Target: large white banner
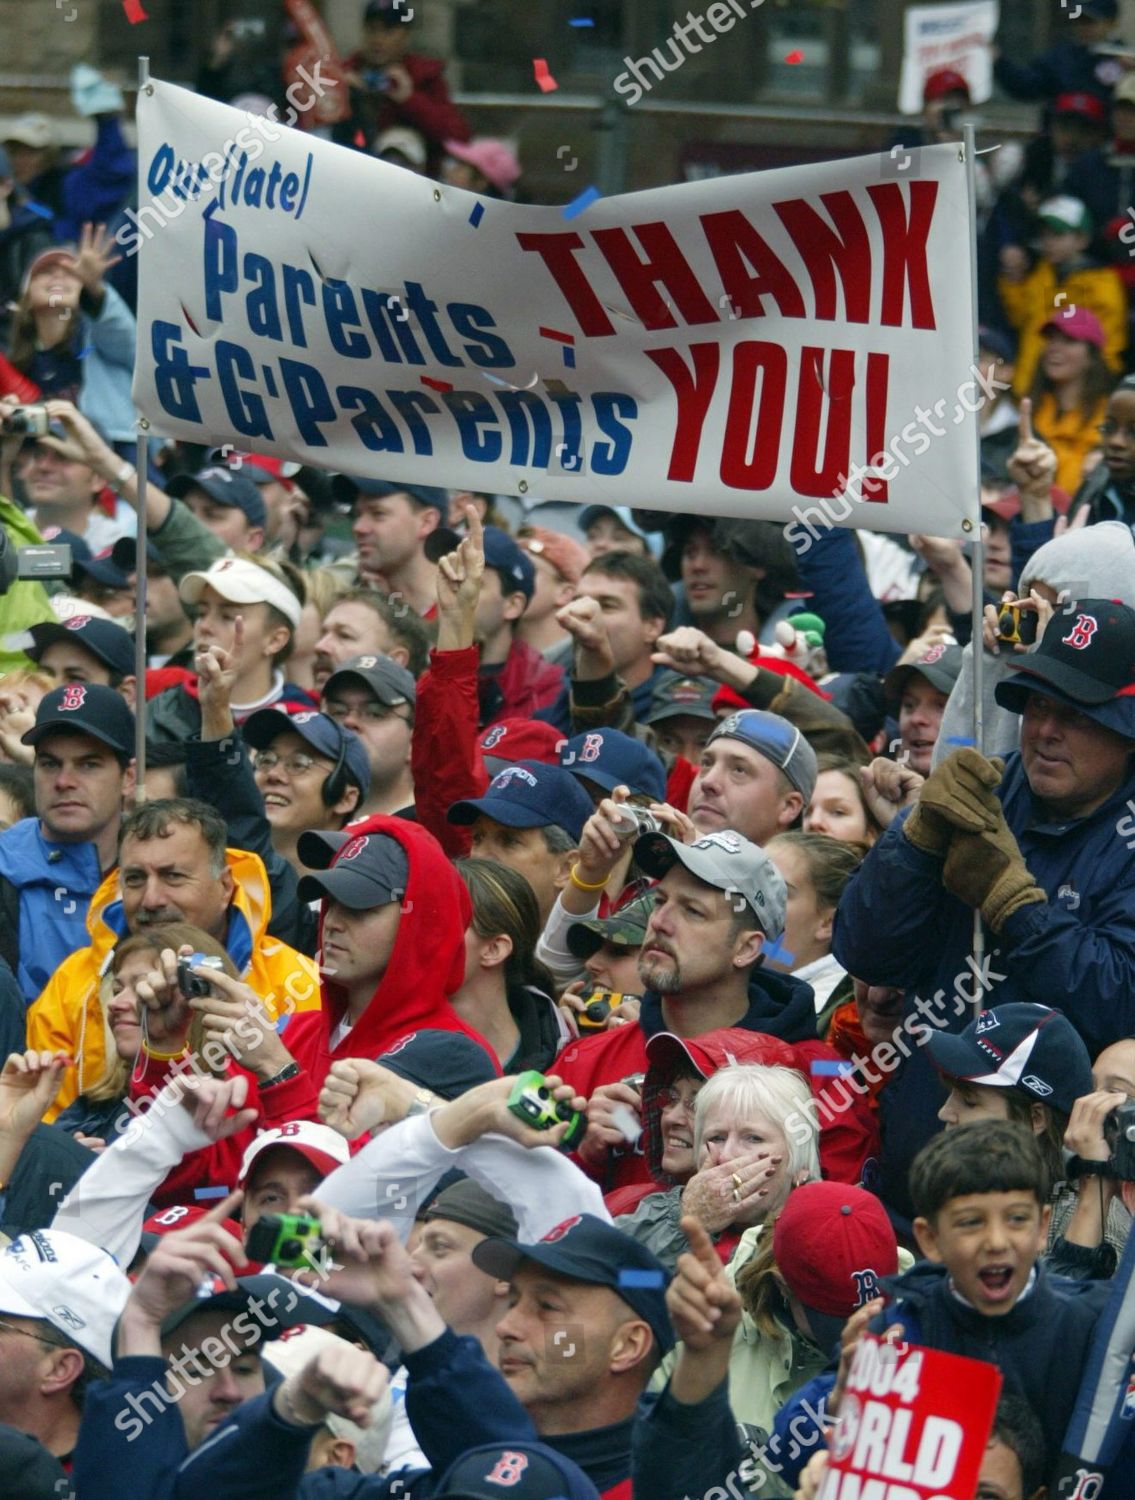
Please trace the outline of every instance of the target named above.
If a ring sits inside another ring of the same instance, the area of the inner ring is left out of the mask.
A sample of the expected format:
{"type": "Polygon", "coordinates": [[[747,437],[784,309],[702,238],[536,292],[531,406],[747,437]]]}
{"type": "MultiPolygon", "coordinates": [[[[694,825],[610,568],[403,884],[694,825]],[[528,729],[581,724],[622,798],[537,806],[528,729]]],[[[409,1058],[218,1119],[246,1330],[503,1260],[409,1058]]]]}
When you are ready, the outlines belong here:
{"type": "Polygon", "coordinates": [[[228,443],[358,475],[586,503],[604,501],[682,512],[792,520],[802,515],[871,528],[961,536],[978,515],[974,422],[984,395],[971,367],[972,296],[965,173],[956,146],[793,168],[542,209],[485,200],[159,82],[139,98],[139,219],[119,232],[120,245],[141,255],[135,403],[156,430],[193,441],[228,443]]]}
{"type": "Polygon", "coordinates": [[[968,82],[972,104],[984,103],[991,97],[993,81],[991,48],[999,23],[999,0],[959,0],[955,3],[910,6],[904,14],[904,55],[899,88],[899,110],[906,114],[916,114],[923,108],[923,86],[930,73],[947,68],[958,71],[968,82]]]}

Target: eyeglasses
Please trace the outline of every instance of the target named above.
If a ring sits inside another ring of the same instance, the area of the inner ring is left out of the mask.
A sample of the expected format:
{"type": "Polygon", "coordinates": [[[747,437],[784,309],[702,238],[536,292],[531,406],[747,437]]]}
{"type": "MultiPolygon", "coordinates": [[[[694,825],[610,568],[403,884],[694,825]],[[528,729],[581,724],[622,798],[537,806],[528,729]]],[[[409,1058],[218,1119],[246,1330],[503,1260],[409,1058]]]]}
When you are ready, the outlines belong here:
{"type": "Polygon", "coordinates": [[[52,1338],[38,1332],[29,1329],[21,1328],[0,1319],[0,1331],[7,1331],[31,1338],[49,1347],[63,1348],[71,1346],[58,1339],[52,1338]]]}
{"type": "Polygon", "coordinates": [[[1113,419],[1108,418],[1097,424],[1097,430],[1102,437],[1109,437],[1120,433],[1128,442],[1135,442],[1135,424],[1120,424],[1113,419]]]}
{"type": "MultiPolygon", "coordinates": [[[[358,717],[368,722],[386,722],[393,719],[398,719],[405,723],[413,722],[407,716],[388,706],[373,700],[361,704],[357,711],[358,717]]],[[[340,701],[327,700],[324,706],[325,712],[336,721],[344,720],[352,711],[351,706],[340,701]]]]}
{"type": "Polygon", "coordinates": [[[299,776],[313,769],[317,764],[316,758],[303,752],[296,752],[287,756],[282,756],[272,751],[265,751],[257,754],[253,759],[254,770],[268,772],[282,764],[287,773],[292,776],[299,776]]]}

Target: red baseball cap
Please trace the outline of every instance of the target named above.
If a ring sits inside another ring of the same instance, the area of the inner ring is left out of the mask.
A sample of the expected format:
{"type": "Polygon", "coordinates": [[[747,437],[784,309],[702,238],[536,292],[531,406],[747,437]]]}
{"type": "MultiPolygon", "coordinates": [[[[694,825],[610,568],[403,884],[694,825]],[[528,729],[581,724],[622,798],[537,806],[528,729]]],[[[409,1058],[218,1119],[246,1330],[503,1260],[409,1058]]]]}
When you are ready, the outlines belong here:
{"type": "Polygon", "coordinates": [[[1102,125],[1106,123],[1107,113],[1103,100],[1097,96],[1083,91],[1062,93],[1056,96],[1053,106],[1053,115],[1069,115],[1093,121],[1102,125]]]}
{"type": "MultiPolygon", "coordinates": [[[[1016,486],[1009,486],[996,501],[982,500],[981,510],[990,511],[1008,523],[1020,513],[1021,505],[1019,491],[1016,486]]],[[[1067,514],[1072,502],[1072,496],[1066,491],[1057,486],[1053,486],[1051,492],[1051,501],[1054,511],[1059,515],[1067,514]]]]}
{"type": "Polygon", "coordinates": [[[923,94],[924,103],[928,103],[952,93],[962,93],[969,103],[971,97],[970,88],[966,79],[959,71],[949,68],[941,68],[930,73],[925,80],[923,94]]]}
{"type": "Polygon", "coordinates": [[[478,744],[487,771],[493,777],[509,765],[525,760],[532,760],[558,767],[560,747],[567,742],[563,733],[550,724],[530,719],[513,718],[500,721],[486,730],[478,744]]]}
{"type": "Polygon", "coordinates": [[[325,1177],[348,1161],[350,1153],[347,1141],[337,1132],[325,1125],[306,1120],[288,1122],[280,1126],[260,1132],[246,1149],[240,1167],[237,1183],[244,1185],[257,1158],[265,1151],[276,1146],[289,1148],[299,1153],[325,1177]]]}
{"type": "Polygon", "coordinates": [[[880,1294],[879,1279],[897,1273],[898,1255],[895,1232],[880,1201],[865,1189],[832,1181],[812,1181],[792,1190],[774,1226],[773,1247],[776,1265],[793,1295],[805,1306],[816,1342],[826,1350],[838,1337],[844,1322],[855,1310],[880,1294]]]}
{"type": "MultiPolygon", "coordinates": [[[[148,1255],[153,1252],[162,1237],[168,1233],[185,1229],[201,1219],[212,1210],[206,1205],[191,1205],[180,1204],[171,1206],[150,1215],[143,1223],[139,1248],[148,1255]]],[[[239,1242],[243,1239],[242,1226],[234,1219],[226,1218],[221,1221],[220,1227],[230,1234],[239,1242]]],[[[229,1261],[235,1270],[246,1271],[248,1266],[229,1261]]]]}
{"type": "Polygon", "coordinates": [[[1086,308],[1071,306],[1053,314],[1041,327],[1042,334],[1050,330],[1055,330],[1069,339],[1090,343],[1102,350],[1106,343],[1106,335],[1096,315],[1086,308]]]}

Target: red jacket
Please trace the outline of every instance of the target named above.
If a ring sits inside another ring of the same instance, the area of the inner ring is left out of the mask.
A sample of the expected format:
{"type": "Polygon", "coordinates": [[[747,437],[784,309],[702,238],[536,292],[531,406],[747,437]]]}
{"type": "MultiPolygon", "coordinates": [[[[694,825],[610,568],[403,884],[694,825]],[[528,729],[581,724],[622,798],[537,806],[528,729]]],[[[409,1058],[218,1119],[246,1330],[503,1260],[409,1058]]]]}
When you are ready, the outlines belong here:
{"type": "MultiPolygon", "coordinates": [[[[373,121],[374,136],[396,125],[411,126],[425,137],[432,168],[440,160],[442,144],[447,140],[468,141],[471,135],[470,127],[464,116],[451,99],[443,75],[445,65],[442,60],[408,52],[401,61],[413,84],[413,91],[403,102],[395,102],[388,97],[369,94],[365,95],[369,113],[368,128],[373,121]]],[[[362,74],[374,67],[357,52],[347,60],[347,69],[362,74]]],[[[373,135],[367,146],[373,145],[373,135]]],[[[353,101],[359,97],[353,92],[353,101]]]]}
{"type": "Polygon", "coordinates": [[[448,823],[447,810],[457,800],[481,797],[489,781],[478,746],[478,649],[474,646],[459,650],[430,652],[430,667],[418,681],[411,755],[415,807],[420,824],[431,832],[451,859],[467,856],[471,848],[471,828],[448,823]]]}
{"type": "MultiPolygon", "coordinates": [[[[839,1054],[826,1043],[811,1041],[789,1043],[767,1035],[767,1055],[764,1059],[750,1055],[744,1060],[795,1065],[809,1080],[818,1108],[828,1088],[842,1107],[819,1114],[822,1122],[828,1112],[832,1118],[820,1128],[819,1153],[824,1178],[858,1184],[867,1161],[879,1152],[878,1124],[866,1100],[856,1098],[849,1107],[843,1107],[843,1093],[833,1088],[838,1078],[812,1075],[811,1064],[816,1061],[839,1061],[839,1054]]],[[[647,1071],[646,1033],[639,1022],[568,1043],[550,1070],[589,1098],[596,1088],[647,1071]]],[[[654,1182],[647,1156],[648,1134],[645,1130],[634,1149],[609,1158],[605,1174],[588,1173],[601,1179],[605,1193],[638,1182],[654,1182]]]]}
{"type": "Polygon", "coordinates": [[[479,685],[482,729],[501,721],[513,718],[531,719],[541,709],[551,706],[560,695],[565,682],[562,667],[548,661],[524,640],[514,639],[508,656],[500,671],[481,671],[479,685]]]}
{"type": "MultiPolygon", "coordinates": [[[[463,1032],[484,1047],[499,1074],[499,1061],[484,1038],[460,1019],[448,999],[463,983],[466,959],[464,937],[473,910],[467,889],[435,838],[420,825],[395,817],[375,814],[350,828],[353,838],[375,832],[394,837],[406,851],[409,873],[398,931],[390,961],[367,1007],[349,1032],[333,1048],[330,1040],[345,1012],[347,996],[326,973],[321,980],[322,1010],[292,1015],[286,1033],[287,1048],[319,1089],[332,1061],[356,1056],[374,1060],[409,1033],[426,1028],[463,1032]]],[[[320,947],[324,919],[320,917],[320,947]]]]}

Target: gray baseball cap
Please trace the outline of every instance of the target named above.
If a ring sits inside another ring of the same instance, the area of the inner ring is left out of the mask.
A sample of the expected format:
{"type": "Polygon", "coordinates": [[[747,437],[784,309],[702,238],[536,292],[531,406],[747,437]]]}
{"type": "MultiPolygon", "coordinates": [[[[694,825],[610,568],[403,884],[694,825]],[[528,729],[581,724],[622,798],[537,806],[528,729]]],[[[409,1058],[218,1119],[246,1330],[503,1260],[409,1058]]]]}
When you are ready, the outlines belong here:
{"type": "Polygon", "coordinates": [[[634,859],[648,876],[661,879],[678,861],[696,878],[731,895],[736,894],[748,904],[768,938],[775,939],[784,931],[787,900],[787,890],[784,880],[761,847],[733,830],[711,832],[690,845],[660,833],[648,833],[637,839],[634,848],[634,859]]]}
{"type": "Polygon", "coordinates": [[[812,798],[818,773],[816,753],[798,728],[779,714],[760,709],[742,709],[725,718],[709,737],[708,745],[723,737],[736,738],[762,754],[781,770],[808,803],[812,798]]]}
{"type": "Polygon", "coordinates": [[[333,691],[332,684],[344,685],[344,679],[351,678],[361,680],[379,702],[388,707],[398,706],[404,703],[414,706],[416,699],[416,684],[411,672],[385,654],[356,656],[345,661],[327,678],[321,691],[324,698],[333,691]]]}

